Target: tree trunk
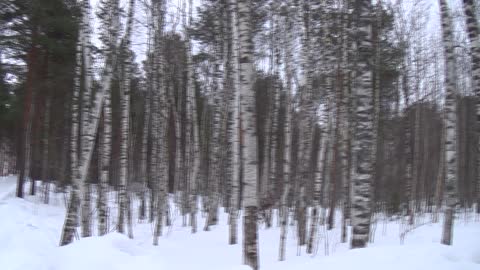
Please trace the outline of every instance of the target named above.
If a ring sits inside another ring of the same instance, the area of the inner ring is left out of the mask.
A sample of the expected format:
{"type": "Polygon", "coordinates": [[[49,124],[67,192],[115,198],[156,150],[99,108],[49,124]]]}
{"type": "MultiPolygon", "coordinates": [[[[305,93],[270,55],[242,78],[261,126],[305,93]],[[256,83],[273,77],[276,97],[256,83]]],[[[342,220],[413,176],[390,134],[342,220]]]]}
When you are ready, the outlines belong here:
{"type": "MultiPolygon", "coordinates": [[[[61,241],[61,245],[72,243],[75,230],[76,220],[78,213],[78,204],[87,205],[81,201],[85,192],[81,187],[88,187],[86,179],[93,153],[94,145],[101,111],[102,111],[103,100],[106,89],[110,89],[112,72],[113,67],[116,62],[116,55],[113,54],[106,58],[112,61],[107,61],[105,68],[104,75],[101,80],[102,84],[100,89],[94,99],[93,109],[91,115],[91,120],[86,130],[90,132],[84,135],[90,139],[86,140],[86,145],[82,145],[81,163],[77,161],[77,154],[76,150],[72,151],[71,157],[72,175],[73,180],[72,191],[62,233],[61,241]]],[[[79,34],[79,40],[77,46],[77,64],[75,72],[75,84],[74,93],[72,99],[72,103],[77,103],[80,90],[80,81],[81,71],[82,53],[86,53],[81,48],[85,44],[82,29],[79,34]]],[[[72,126],[71,149],[77,149],[78,127],[78,104],[72,104],[72,126]]],[[[88,27],[88,21],[85,17],[82,27],[88,27]]],[[[84,225],[90,224],[87,221],[84,225]]],[[[86,17],[86,12],[82,11],[86,17]]],[[[85,213],[87,216],[91,213],[85,213]]],[[[88,7],[88,3],[84,4],[88,7]]]]}
{"type": "Polygon", "coordinates": [[[165,18],[165,13],[166,3],[162,0],[157,0],[152,8],[154,27],[154,76],[153,80],[154,84],[154,105],[153,107],[155,115],[154,120],[154,135],[152,138],[156,147],[155,152],[152,152],[152,158],[155,154],[154,180],[158,181],[154,184],[155,190],[154,195],[156,200],[155,204],[156,210],[156,218],[153,241],[153,245],[158,245],[158,239],[162,232],[163,224],[163,216],[165,212],[165,208],[168,207],[166,195],[167,195],[168,163],[168,139],[167,135],[168,119],[167,96],[163,73],[164,71],[164,59],[162,54],[163,44],[163,30],[165,18]]]}
{"type": "MultiPolygon", "coordinates": [[[[130,86],[131,68],[130,43],[133,19],[135,0],[129,0],[129,8],[128,17],[125,36],[122,41],[121,50],[123,61],[121,64],[121,79],[120,90],[121,116],[121,126],[120,133],[121,137],[120,152],[120,171],[119,194],[119,200],[117,230],[120,233],[125,233],[124,227],[125,219],[125,215],[128,215],[127,210],[130,211],[130,205],[127,197],[128,161],[129,123],[130,107],[130,86]]],[[[131,226],[131,222],[128,223],[129,227],[131,226]]],[[[128,236],[132,236],[130,232],[128,236]]]]}
{"type": "MultiPolygon", "coordinates": [[[[24,99],[23,124],[23,140],[20,149],[21,149],[20,162],[21,160],[20,171],[17,182],[16,196],[22,198],[24,195],[24,188],[25,178],[29,178],[30,174],[31,152],[31,133],[33,118],[35,111],[35,100],[34,83],[38,58],[38,49],[36,45],[33,44],[27,55],[27,59],[28,69],[26,83],[26,91],[24,99]]],[[[34,40],[36,36],[36,30],[32,35],[34,40]]]]}
{"type": "Polygon", "coordinates": [[[453,32],[453,24],[449,9],[445,0],[439,0],[441,16],[442,35],[445,59],[445,85],[446,89],[445,98],[445,125],[446,129],[445,146],[445,162],[446,170],[445,189],[444,193],[446,205],[446,209],[441,243],[447,245],[452,245],[452,235],[455,210],[457,203],[457,149],[456,130],[457,126],[456,113],[456,97],[455,80],[456,80],[453,32]]]}
{"type": "MultiPolygon", "coordinates": [[[[93,67],[91,66],[90,41],[90,31],[89,20],[90,8],[89,1],[84,1],[82,5],[83,13],[81,31],[83,32],[82,37],[84,39],[82,43],[83,58],[84,86],[82,99],[81,124],[81,137],[80,152],[81,154],[80,163],[84,164],[89,161],[90,149],[87,147],[94,144],[95,136],[90,136],[90,125],[92,118],[91,96],[92,92],[91,82],[93,78],[93,67]]],[[[82,182],[83,194],[81,202],[81,233],[82,237],[90,237],[92,234],[92,228],[91,189],[89,179],[89,170],[87,169],[84,176],[85,180],[82,182]]]]}
{"type": "Polygon", "coordinates": [[[478,8],[474,0],[463,0],[463,9],[466,16],[466,20],[467,32],[470,43],[470,47],[472,70],[472,85],[473,91],[477,99],[476,110],[477,124],[477,170],[476,179],[477,213],[480,213],[480,171],[478,168],[480,168],[480,24],[476,17],[475,13],[478,8]]]}
{"type": "Polygon", "coordinates": [[[232,17],[231,21],[232,37],[232,75],[233,81],[230,102],[231,103],[229,107],[232,112],[232,120],[230,136],[232,147],[231,155],[232,163],[231,192],[229,218],[229,244],[232,245],[237,243],[238,234],[237,230],[238,220],[240,181],[240,164],[241,160],[240,155],[240,114],[240,95],[239,58],[239,46],[237,8],[237,4],[235,0],[229,0],[228,12],[232,17]]]}
{"type": "MultiPolygon", "coordinates": [[[[329,145],[330,136],[328,134],[328,130],[330,130],[332,125],[331,121],[332,117],[330,117],[328,109],[324,112],[325,115],[323,120],[325,126],[320,128],[320,136],[319,134],[320,141],[318,146],[317,155],[317,163],[314,181],[313,201],[313,205],[311,227],[306,251],[308,254],[312,254],[314,250],[314,242],[315,242],[318,229],[319,217],[321,205],[321,200],[322,194],[321,194],[323,182],[324,181],[323,174],[325,167],[326,163],[325,154],[327,153],[325,150],[329,145]]],[[[329,105],[327,104],[327,109],[329,105]]]]}
{"type": "Polygon", "coordinates": [[[258,257],[257,212],[258,200],[257,191],[258,175],[257,152],[256,115],[255,108],[255,93],[253,87],[254,74],[253,61],[253,49],[251,17],[252,2],[249,0],[237,0],[238,7],[237,12],[238,23],[240,71],[239,69],[241,104],[240,121],[242,124],[242,134],[244,134],[245,142],[242,146],[244,155],[243,154],[244,163],[244,183],[243,202],[245,211],[244,216],[244,245],[243,249],[244,259],[244,263],[256,270],[259,268],[258,257]]]}
{"type": "Polygon", "coordinates": [[[79,31],[79,35],[76,48],[76,64],[74,78],[74,87],[72,95],[72,102],[71,111],[72,117],[71,124],[70,149],[70,153],[72,188],[68,204],[67,211],[61,235],[60,246],[63,246],[72,243],[74,237],[77,224],[79,207],[78,204],[80,203],[81,193],[80,187],[81,183],[79,172],[78,155],[78,131],[79,125],[78,112],[79,108],[78,108],[80,88],[81,73],[82,53],[82,44],[83,40],[82,35],[82,31],[79,31]]]}
{"type": "Polygon", "coordinates": [[[49,165],[49,140],[50,118],[51,97],[47,94],[45,103],[44,123],[43,130],[44,128],[43,135],[43,149],[42,176],[42,180],[44,183],[44,193],[43,195],[44,203],[47,204],[49,203],[49,192],[50,194],[48,177],[49,169],[48,171],[49,165]]]}
{"type": "Polygon", "coordinates": [[[352,207],[352,224],[353,228],[351,246],[353,248],[361,248],[366,246],[369,237],[371,208],[371,191],[373,171],[373,163],[374,153],[372,153],[373,143],[373,131],[374,125],[373,120],[372,71],[368,64],[368,60],[372,55],[371,5],[370,0],[362,0],[356,7],[354,11],[357,17],[356,31],[360,40],[356,41],[358,52],[358,60],[357,64],[359,72],[357,75],[357,82],[355,91],[357,104],[356,109],[357,128],[356,129],[356,142],[354,155],[356,160],[354,177],[352,185],[353,198],[352,207]]]}
{"type": "Polygon", "coordinates": [[[281,199],[281,206],[280,211],[282,215],[281,218],[281,229],[279,251],[279,260],[281,261],[285,260],[286,238],[287,238],[289,213],[288,200],[288,196],[290,192],[291,167],[292,143],[293,138],[291,124],[292,126],[292,99],[291,94],[293,70],[291,66],[293,57],[292,53],[293,31],[293,24],[288,15],[285,22],[285,34],[283,42],[285,45],[285,58],[284,65],[286,77],[286,85],[285,89],[286,93],[285,108],[284,136],[283,168],[283,191],[281,199]]]}

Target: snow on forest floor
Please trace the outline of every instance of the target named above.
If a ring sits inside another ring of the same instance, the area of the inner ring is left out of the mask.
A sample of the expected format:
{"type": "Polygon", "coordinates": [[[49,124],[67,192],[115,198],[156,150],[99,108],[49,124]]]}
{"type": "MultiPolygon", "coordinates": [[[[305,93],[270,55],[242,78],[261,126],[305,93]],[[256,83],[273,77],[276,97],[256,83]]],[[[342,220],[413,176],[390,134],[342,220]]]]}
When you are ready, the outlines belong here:
{"type": "MultiPolygon", "coordinates": [[[[39,197],[15,198],[15,177],[0,177],[0,270],[93,270],[100,269],[129,270],[136,269],[147,270],[176,269],[215,270],[250,269],[242,265],[241,248],[241,225],[239,229],[240,244],[232,246],[228,244],[227,216],[221,212],[219,225],[211,227],[211,231],[206,232],[202,231],[203,219],[199,214],[199,233],[190,234],[190,228],[182,226],[182,217],[175,212],[172,216],[174,225],[165,229],[157,247],[152,245],[152,226],[148,223],[134,223],[134,240],[113,232],[103,237],[84,238],[64,247],[58,247],[65,211],[64,194],[51,194],[51,204],[47,205],[43,204],[39,197]]],[[[399,235],[403,228],[398,221],[379,222],[375,229],[375,242],[363,249],[349,250],[347,244],[340,243],[340,229],[335,229],[330,231],[320,230],[319,248],[314,256],[306,254],[304,248],[297,250],[294,227],[289,228],[286,261],[282,262],[277,261],[280,230],[276,227],[269,229],[261,228],[259,233],[260,269],[291,270],[325,269],[412,270],[418,269],[453,270],[480,270],[480,223],[471,215],[460,214],[455,226],[453,246],[440,245],[441,223],[431,224],[429,215],[418,219],[419,224],[425,223],[406,235],[404,243],[400,243],[399,235]]],[[[111,212],[115,211],[113,198],[111,212]]]]}

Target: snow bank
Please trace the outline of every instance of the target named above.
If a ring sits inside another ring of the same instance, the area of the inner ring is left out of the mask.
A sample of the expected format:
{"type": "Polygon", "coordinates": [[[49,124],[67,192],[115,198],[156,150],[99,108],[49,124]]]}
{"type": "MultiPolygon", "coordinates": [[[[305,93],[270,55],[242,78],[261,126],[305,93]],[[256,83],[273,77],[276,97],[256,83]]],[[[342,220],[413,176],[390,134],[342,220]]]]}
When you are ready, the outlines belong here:
{"type": "MultiPolygon", "coordinates": [[[[152,228],[150,224],[135,224],[133,240],[117,233],[111,233],[103,237],[84,238],[64,247],[58,247],[65,211],[63,194],[56,194],[51,197],[52,205],[44,205],[36,196],[19,199],[14,197],[15,185],[15,177],[0,178],[0,270],[97,270],[168,269],[249,270],[247,266],[242,265],[241,248],[242,235],[239,227],[239,245],[228,245],[228,235],[227,216],[221,212],[219,226],[213,226],[209,232],[201,231],[204,220],[199,214],[198,219],[200,232],[191,235],[189,227],[182,227],[182,218],[175,211],[172,217],[175,226],[165,229],[161,238],[159,246],[152,246],[152,228]]],[[[423,270],[427,269],[444,270],[480,270],[480,223],[471,217],[462,216],[456,221],[453,246],[440,245],[441,224],[428,224],[429,217],[420,218],[416,221],[426,223],[408,234],[403,245],[400,244],[399,233],[402,229],[402,225],[392,221],[378,224],[375,233],[375,242],[365,249],[349,250],[348,244],[340,243],[340,231],[336,229],[328,231],[323,228],[319,231],[320,241],[315,255],[306,255],[304,249],[297,250],[294,228],[289,229],[287,247],[287,261],[278,262],[279,228],[261,229],[259,236],[260,248],[260,269],[284,270],[289,269],[316,270],[320,269],[391,270],[423,270]]]]}

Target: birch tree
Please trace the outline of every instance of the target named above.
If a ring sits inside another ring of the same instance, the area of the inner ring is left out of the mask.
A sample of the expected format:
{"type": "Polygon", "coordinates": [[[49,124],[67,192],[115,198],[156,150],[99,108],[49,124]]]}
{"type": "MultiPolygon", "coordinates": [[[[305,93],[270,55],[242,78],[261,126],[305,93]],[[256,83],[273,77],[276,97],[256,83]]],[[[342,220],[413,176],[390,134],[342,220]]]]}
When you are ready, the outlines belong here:
{"type": "Polygon", "coordinates": [[[240,164],[241,160],[240,155],[240,93],[239,62],[239,43],[237,2],[234,0],[229,0],[228,7],[228,11],[231,15],[232,41],[232,77],[233,81],[231,93],[230,103],[229,107],[232,113],[232,119],[231,130],[229,138],[231,141],[232,148],[231,155],[232,162],[231,191],[229,215],[229,244],[237,244],[237,228],[238,220],[239,200],[240,178],[240,164]]]}
{"type": "Polygon", "coordinates": [[[168,124],[167,107],[167,95],[162,72],[164,69],[164,61],[162,53],[164,20],[165,12],[165,2],[162,0],[156,0],[152,2],[152,13],[154,28],[154,36],[153,83],[154,87],[153,104],[153,109],[156,120],[154,120],[155,126],[152,127],[155,136],[152,136],[156,149],[152,149],[152,156],[155,155],[155,163],[153,163],[154,177],[157,181],[154,185],[155,190],[154,195],[155,196],[156,216],[153,244],[158,246],[158,239],[161,234],[163,224],[163,217],[167,203],[166,197],[167,193],[168,165],[167,122],[168,124]]]}
{"type": "Polygon", "coordinates": [[[192,16],[193,6],[193,0],[189,0],[188,6],[188,20],[187,17],[187,11],[184,9],[184,32],[185,38],[187,59],[186,76],[186,120],[185,135],[187,139],[186,146],[186,158],[188,159],[186,164],[187,174],[187,183],[188,189],[183,192],[188,192],[189,200],[190,224],[192,233],[196,233],[197,229],[197,221],[196,217],[197,213],[197,206],[198,202],[197,197],[197,179],[199,168],[199,141],[196,102],[196,97],[194,81],[195,79],[194,69],[192,57],[192,45],[189,31],[192,25],[193,15],[192,16]]]}
{"type": "MultiPolygon", "coordinates": [[[[111,88],[106,89],[103,110],[103,125],[101,141],[100,145],[101,153],[100,157],[101,161],[100,184],[98,190],[97,202],[98,214],[98,235],[102,236],[106,234],[108,229],[108,215],[107,194],[108,190],[111,155],[112,118],[111,105],[111,88]]],[[[112,61],[111,55],[115,53],[116,54],[119,29],[119,0],[109,0],[104,3],[106,14],[105,23],[105,29],[109,32],[105,34],[105,51],[106,61],[112,61]]],[[[111,78],[113,74],[106,74],[106,78],[111,78]]],[[[113,72],[110,68],[107,72],[113,72]]],[[[114,65],[110,62],[109,65],[114,65]]]]}
{"type": "MultiPolygon", "coordinates": [[[[293,23],[289,17],[288,12],[284,14],[285,18],[285,25],[284,32],[285,36],[283,41],[285,45],[284,52],[284,65],[286,77],[285,96],[286,96],[285,101],[284,144],[283,168],[283,191],[281,199],[281,209],[282,213],[280,242],[279,251],[279,260],[281,261],[285,260],[285,252],[286,240],[288,229],[287,227],[289,214],[288,201],[288,197],[291,186],[291,170],[292,142],[293,138],[292,131],[292,115],[293,111],[291,94],[292,88],[292,82],[293,72],[292,63],[293,57],[292,53],[293,31],[293,23]]],[[[283,6],[281,7],[284,9],[287,7],[283,6]]]]}
{"type": "MultiPolygon", "coordinates": [[[[463,0],[463,8],[466,18],[467,33],[470,43],[470,47],[472,70],[472,85],[473,91],[478,100],[480,97],[480,24],[476,16],[476,10],[478,10],[478,4],[476,4],[474,0],[463,0]]],[[[479,135],[477,138],[478,142],[477,149],[477,168],[480,168],[480,148],[480,101],[477,101],[476,109],[477,121],[477,128],[479,135]]],[[[477,212],[480,213],[480,173],[477,172],[477,179],[476,183],[477,189],[477,212]]]]}
{"type": "Polygon", "coordinates": [[[244,155],[243,154],[244,185],[244,196],[243,200],[244,210],[244,245],[243,249],[244,259],[244,263],[256,270],[259,268],[258,259],[258,228],[257,220],[258,204],[257,187],[258,179],[257,144],[255,101],[255,93],[253,87],[254,72],[253,65],[253,49],[251,17],[252,2],[248,0],[237,0],[237,13],[238,25],[239,47],[239,75],[240,79],[239,86],[240,87],[241,103],[240,119],[242,132],[244,134],[245,142],[242,146],[244,155]]]}
{"type": "Polygon", "coordinates": [[[68,203],[67,212],[62,231],[60,246],[62,246],[72,243],[74,238],[78,216],[78,206],[81,197],[80,188],[81,184],[79,172],[77,147],[78,139],[78,127],[79,123],[78,114],[78,104],[80,89],[82,55],[82,41],[83,43],[82,31],[80,30],[77,42],[76,53],[76,63],[74,79],[74,86],[72,96],[71,119],[72,123],[71,126],[70,147],[71,151],[70,156],[71,176],[72,180],[72,186],[68,203]]]}
{"type": "MultiPolygon", "coordinates": [[[[120,51],[121,49],[123,63],[121,65],[121,82],[120,86],[121,118],[121,134],[120,157],[120,172],[119,195],[119,200],[117,230],[120,233],[124,233],[125,216],[129,207],[129,201],[127,191],[127,173],[129,130],[130,98],[130,94],[131,64],[131,56],[129,51],[132,29],[135,0],[129,0],[129,9],[125,35],[120,46],[120,51]]],[[[129,237],[133,237],[129,232],[129,237]]]]}
{"type": "Polygon", "coordinates": [[[357,105],[355,109],[357,125],[354,153],[354,157],[356,161],[352,186],[352,230],[351,248],[361,248],[366,246],[369,237],[371,208],[370,204],[373,167],[373,154],[372,150],[373,144],[373,107],[372,84],[372,69],[369,60],[371,58],[372,44],[371,14],[372,10],[371,4],[369,0],[362,0],[357,3],[354,10],[356,19],[355,25],[357,36],[355,47],[358,56],[357,65],[358,69],[355,93],[357,105]]]}
{"type": "MultiPolygon", "coordinates": [[[[115,54],[110,55],[112,61],[106,61],[104,73],[102,80],[101,89],[95,94],[91,115],[91,120],[86,129],[88,133],[84,135],[89,138],[83,146],[80,161],[73,157],[75,151],[72,151],[72,176],[73,180],[72,191],[69,201],[69,207],[67,211],[61,238],[60,245],[65,245],[71,243],[74,237],[76,222],[75,218],[78,214],[77,202],[83,205],[82,199],[83,199],[84,188],[87,184],[86,180],[93,153],[95,139],[98,128],[99,120],[102,108],[105,89],[110,89],[111,81],[112,69],[116,62],[115,54]]],[[[82,56],[85,52],[82,45],[86,44],[84,35],[81,29],[79,35],[79,43],[77,46],[77,69],[81,64],[82,56]]],[[[77,135],[73,135],[73,132],[78,132],[78,124],[74,124],[75,118],[72,121],[72,135],[71,148],[74,149],[77,147],[77,135]]],[[[88,3],[84,3],[81,17],[84,22],[81,28],[89,28],[89,22],[85,12],[85,7],[88,7],[88,3]]],[[[72,118],[78,117],[78,111],[73,107],[79,105],[72,105],[72,118]]],[[[78,97],[75,93],[77,89],[75,88],[72,101],[72,103],[78,102],[78,97]]],[[[77,87],[79,93],[80,82],[75,81],[75,87],[77,87]]],[[[80,70],[76,70],[76,75],[81,75],[81,67],[80,70]]],[[[85,213],[85,215],[90,215],[90,213],[85,213]]],[[[86,226],[90,222],[85,222],[86,226]]]]}
{"type": "Polygon", "coordinates": [[[446,171],[445,188],[444,194],[446,206],[442,236],[442,244],[451,245],[453,236],[453,226],[455,210],[457,203],[457,150],[456,131],[457,127],[456,110],[456,95],[455,84],[456,76],[454,55],[453,24],[449,9],[445,0],[439,0],[443,46],[444,50],[445,64],[445,126],[446,130],[445,145],[445,167],[446,171]]]}
{"type": "MultiPolygon", "coordinates": [[[[88,162],[90,149],[88,147],[95,138],[90,135],[90,125],[92,118],[91,98],[92,90],[92,80],[93,72],[91,62],[90,45],[90,27],[89,23],[90,19],[90,2],[86,0],[82,4],[83,13],[82,16],[82,24],[81,28],[83,41],[82,43],[83,47],[82,52],[83,60],[84,84],[82,96],[81,127],[80,131],[81,136],[80,141],[80,164],[84,164],[88,162]]],[[[88,178],[88,174],[89,170],[87,169],[85,173],[85,180],[82,184],[83,192],[82,191],[83,197],[81,201],[81,233],[82,237],[88,237],[92,234],[91,229],[92,223],[91,212],[92,214],[91,203],[91,187],[88,178]]]]}

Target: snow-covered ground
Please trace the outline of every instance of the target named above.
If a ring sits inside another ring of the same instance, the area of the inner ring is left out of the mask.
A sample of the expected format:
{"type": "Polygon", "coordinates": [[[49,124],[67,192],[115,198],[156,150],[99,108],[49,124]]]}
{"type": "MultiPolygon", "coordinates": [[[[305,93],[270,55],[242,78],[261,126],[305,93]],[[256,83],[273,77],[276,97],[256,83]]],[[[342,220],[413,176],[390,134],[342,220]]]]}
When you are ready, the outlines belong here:
{"type": "MultiPolygon", "coordinates": [[[[63,194],[52,194],[50,205],[44,205],[38,197],[15,198],[15,177],[0,177],[0,270],[85,270],[108,269],[123,270],[176,269],[215,270],[250,269],[242,265],[241,244],[232,246],[228,245],[228,235],[227,216],[222,213],[219,226],[213,226],[211,231],[205,232],[200,229],[204,219],[199,215],[199,232],[191,235],[189,227],[182,227],[182,218],[176,212],[173,216],[174,226],[165,229],[157,247],[152,245],[152,226],[146,223],[134,225],[134,239],[130,240],[126,236],[116,233],[111,233],[103,237],[84,238],[64,247],[58,246],[65,211],[63,194]]],[[[307,255],[304,249],[298,251],[293,227],[288,231],[287,258],[285,262],[278,262],[279,229],[275,227],[271,229],[261,229],[259,234],[260,252],[260,269],[291,270],[325,269],[384,270],[424,270],[428,269],[443,270],[480,270],[480,224],[474,216],[460,214],[455,226],[453,246],[440,245],[441,224],[431,224],[429,215],[418,219],[418,223],[425,223],[406,235],[404,244],[400,244],[399,233],[404,230],[398,221],[379,222],[375,229],[375,242],[365,249],[349,250],[348,245],[340,243],[340,231],[336,229],[329,231],[321,229],[318,249],[315,255],[307,255]]],[[[239,238],[241,241],[241,228],[239,228],[239,238]]]]}

